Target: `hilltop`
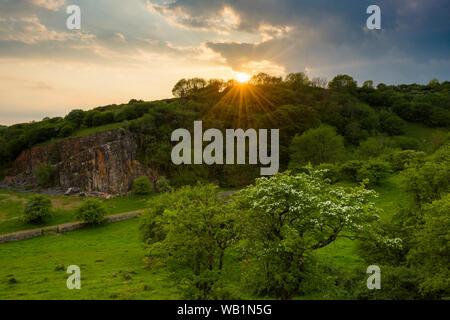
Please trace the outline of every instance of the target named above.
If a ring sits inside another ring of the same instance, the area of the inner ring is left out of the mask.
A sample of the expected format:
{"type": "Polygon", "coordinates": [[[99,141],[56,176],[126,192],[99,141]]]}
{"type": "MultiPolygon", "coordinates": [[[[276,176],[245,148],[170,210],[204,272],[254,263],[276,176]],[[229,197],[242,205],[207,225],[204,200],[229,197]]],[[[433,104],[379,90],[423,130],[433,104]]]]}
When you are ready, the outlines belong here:
{"type": "MultiPolygon", "coordinates": [[[[244,165],[226,166],[174,166],[169,158],[173,144],[170,140],[171,132],[179,127],[192,130],[193,120],[202,120],[205,128],[216,128],[223,130],[230,128],[280,128],[280,172],[289,167],[297,153],[293,140],[308,131],[325,125],[332,128],[337,136],[342,138],[344,151],[342,156],[325,162],[340,163],[361,158],[361,149],[364,144],[372,146],[370,156],[379,156],[388,151],[409,149],[423,151],[437,148],[444,141],[450,122],[450,81],[440,83],[433,79],[428,85],[379,85],[374,87],[372,81],[366,81],[360,86],[348,75],[338,75],[326,86],[324,82],[311,81],[302,73],[288,75],[285,79],[259,74],[253,77],[248,84],[213,79],[208,81],[196,78],[180,80],[173,89],[174,98],[149,102],[133,99],[128,104],[102,106],[88,111],[74,110],[64,117],[46,118],[41,121],[0,127],[0,165],[2,176],[22,174],[17,169],[17,161],[33,148],[55,144],[66,138],[75,139],[101,132],[123,129],[130,132],[137,147],[131,158],[154,174],[168,176],[174,186],[194,183],[199,180],[216,181],[225,187],[239,187],[251,183],[258,174],[257,166],[244,165]]],[[[39,160],[35,165],[22,171],[34,175],[29,184],[39,185],[38,172],[41,166],[43,172],[53,166],[56,171],[49,181],[41,183],[43,187],[55,184],[60,185],[58,161],[61,157],[59,150],[54,156],[39,160]]],[[[109,178],[109,174],[118,175],[109,167],[106,181],[117,181],[109,178]]],[[[313,158],[306,158],[300,161],[316,164],[313,158]]],[[[85,171],[82,175],[95,176],[94,171],[85,171]]],[[[94,157],[87,157],[84,161],[90,161],[94,157]]]]}

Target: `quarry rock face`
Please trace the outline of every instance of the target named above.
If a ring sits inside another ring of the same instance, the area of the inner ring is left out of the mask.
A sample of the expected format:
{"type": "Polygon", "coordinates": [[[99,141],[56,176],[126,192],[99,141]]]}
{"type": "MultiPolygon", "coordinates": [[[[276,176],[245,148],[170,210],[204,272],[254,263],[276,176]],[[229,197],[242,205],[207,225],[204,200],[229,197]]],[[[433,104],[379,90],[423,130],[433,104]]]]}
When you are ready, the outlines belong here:
{"type": "Polygon", "coordinates": [[[42,166],[52,167],[55,173],[54,185],[65,191],[70,189],[90,193],[98,193],[111,195],[122,194],[128,192],[134,179],[145,175],[152,179],[152,170],[141,164],[137,159],[137,146],[132,134],[123,128],[99,133],[77,138],[71,138],[41,146],[37,146],[22,152],[14,162],[7,177],[1,183],[12,186],[36,186],[38,181],[36,173],[42,166]]]}

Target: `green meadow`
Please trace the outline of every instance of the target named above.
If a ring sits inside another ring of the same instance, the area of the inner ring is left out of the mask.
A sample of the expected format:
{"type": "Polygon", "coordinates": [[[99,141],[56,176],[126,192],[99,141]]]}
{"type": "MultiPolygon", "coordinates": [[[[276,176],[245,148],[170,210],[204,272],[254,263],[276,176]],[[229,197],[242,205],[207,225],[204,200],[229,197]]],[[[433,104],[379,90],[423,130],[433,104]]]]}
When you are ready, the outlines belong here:
{"type": "MultiPolygon", "coordinates": [[[[53,235],[49,235],[15,242],[0,244],[0,299],[180,299],[176,284],[171,280],[167,271],[161,266],[149,265],[145,258],[146,251],[139,236],[140,217],[130,220],[53,235]],[[68,290],[65,282],[69,276],[66,272],[68,265],[78,265],[81,269],[82,290],[68,290]]],[[[317,255],[333,265],[344,273],[352,273],[362,262],[356,251],[356,242],[343,238],[320,250],[317,255]]],[[[26,229],[30,226],[22,224],[18,218],[23,207],[24,200],[32,195],[10,191],[0,190],[0,234],[26,229]]],[[[397,179],[394,175],[382,185],[376,188],[379,195],[377,205],[384,210],[382,218],[387,220],[395,212],[398,200],[403,197],[396,185],[397,179]]],[[[55,213],[46,223],[35,227],[44,226],[73,221],[75,208],[82,200],[76,197],[52,196],[52,202],[55,208],[55,213]]],[[[133,212],[151,206],[152,196],[125,196],[104,201],[110,213],[133,212]]],[[[229,264],[229,285],[239,290],[239,272],[232,272],[239,269],[239,261],[231,259],[225,262],[229,264]]],[[[347,298],[344,296],[330,296],[326,293],[317,292],[315,295],[295,297],[299,299],[314,299],[347,298]]],[[[263,298],[241,293],[244,298],[263,298]]]]}

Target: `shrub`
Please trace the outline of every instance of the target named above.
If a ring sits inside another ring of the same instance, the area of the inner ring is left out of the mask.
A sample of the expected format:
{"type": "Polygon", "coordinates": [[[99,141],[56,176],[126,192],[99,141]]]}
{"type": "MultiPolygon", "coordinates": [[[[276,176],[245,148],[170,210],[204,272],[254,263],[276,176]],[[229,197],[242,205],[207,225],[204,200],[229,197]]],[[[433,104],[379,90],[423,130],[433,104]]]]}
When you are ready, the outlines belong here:
{"type": "Polygon", "coordinates": [[[404,150],[417,150],[419,147],[419,142],[417,139],[409,137],[401,136],[399,136],[394,138],[394,142],[396,147],[401,149],[404,150]]]}
{"type": "Polygon", "coordinates": [[[165,192],[170,191],[171,189],[169,181],[166,177],[163,176],[159,178],[157,182],[157,191],[162,193],[165,192]]]}
{"type": "Polygon", "coordinates": [[[72,124],[69,123],[65,125],[60,129],[59,134],[60,137],[68,137],[74,132],[74,128],[72,124]]]}
{"type": "Polygon", "coordinates": [[[194,187],[188,186],[183,187],[176,191],[159,195],[152,200],[152,207],[143,218],[143,222],[141,226],[142,238],[148,247],[148,258],[162,261],[171,273],[171,278],[178,283],[178,287],[186,299],[216,299],[224,293],[221,283],[223,267],[227,267],[227,248],[232,246],[237,240],[237,229],[236,222],[239,217],[235,202],[225,201],[223,197],[217,197],[217,187],[212,185],[198,185],[194,187]]]}
{"type": "Polygon", "coordinates": [[[143,176],[134,180],[132,188],[132,192],[139,195],[145,195],[151,193],[153,190],[153,186],[150,182],[147,176],[143,176]]]}
{"type": "Polygon", "coordinates": [[[54,180],[56,172],[55,171],[50,165],[46,165],[48,166],[41,166],[35,173],[38,179],[38,185],[42,187],[50,187],[54,185],[54,180]]]}
{"type": "Polygon", "coordinates": [[[86,199],[83,203],[77,210],[76,215],[77,219],[85,223],[90,224],[98,224],[102,223],[107,212],[106,208],[102,201],[98,199],[86,199]]]}
{"type": "Polygon", "coordinates": [[[380,112],[380,123],[382,131],[387,133],[392,136],[393,135],[399,135],[404,134],[405,130],[406,122],[394,113],[385,111],[381,111],[383,112],[380,112]]]}
{"type": "Polygon", "coordinates": [[[402,179],[402,186],[404,190],[412,194],[416,204],[430,203],[434,200],[438,199],[444,194],[448,193],[450,189],[450,171],[448,162],[439,163],[439,162],[428,161],[416,167],[411,167],[405,170],[401,173],[402,179]]]}
{"type": "Polygon", "coordinates": [[[325,170],[327,171],[323,174],[324,178],[329,179],[331,183],[335,183],[339,181],[341,178],[340,170],[339,166],[332,164],[328,164],[325,163],[315,167],[320,170],[325,170]]]}
{"type": "Polygon", "coordinates": [[[357,181],[361,182],[366,179],[368,179],[371,186],[378,185],[380,184],[381,180],[388,176],[391,171],[389,164],[385,162],[377,160],[370,160],[363,163],[362,167],[358,170],[357,175],[357,181]]]}
{"type": "Polygon", "coordinates": [[[342,136],[336,134],[335,128],[325,125],[323,125],[318,128],[309,130],[300,136],[296,135],[293,139],[289,148],[291,161],[289,165],[290,167],[294,167],[297,165],[305,165],[309,163],[316,165],[323,163],[333,163],[341,161],[345,156],[344,140],[342,136]]]}
{"type": "Polygon", "coordinates": [[[22,219],[25,223],[41,223],[46,218],[50,216],[52,212],[52,205],[50,200],[46,196],[40,195],[33,196],[26,202],[25,207],[23,214],[22,219]]]}
{"type": "Polygon", "coordinates": [[[386,148],[384,141],[379,138],[371,137],[366,140],[360,143],[360,145],[357,152],[358,152],[359,158],[363,159],[367,159],[380,156],[381,155],[387,151],[386,148]]]}
{"type": "Polygon", "coordinates": [[[353,182],[357,182],[357,178],[358,170],[362,167],[363,163],[364,162],[357,160],[350,160],[341,165],[340,170],[341,177],[345,180],[353,182]]]}
{"type": "Polygon", "coordinates": [[[407,167],[424,161],[425,153],[412,150],[405,150],[403,151],[399,151],[392,154],[390,158],[390,162],[392,169],[396,171],[400,171],[406,169],[407,167]]]}

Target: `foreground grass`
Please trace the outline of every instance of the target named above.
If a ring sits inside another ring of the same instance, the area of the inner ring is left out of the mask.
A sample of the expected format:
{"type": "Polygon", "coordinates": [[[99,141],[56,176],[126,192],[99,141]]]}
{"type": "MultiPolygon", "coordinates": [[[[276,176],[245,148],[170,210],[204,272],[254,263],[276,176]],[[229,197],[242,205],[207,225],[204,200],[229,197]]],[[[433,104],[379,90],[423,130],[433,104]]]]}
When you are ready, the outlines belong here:
{"type": "Polygon", "coordinates": [[[0,299],[178,299],[174,285],[167,281],[167,276],[163,268],[158,268],[146,270],[143,259],[145,252],[138,238],[138,231],[139,219],[133,219],[127,221],[55,235],[4,244],[0,244],[0,299]],[[68,290],[66,286],[67,277],[66,270],[69,265],[78,265],[81,269],[81,290],[68,290]],[[62,270],[54,269],[59,265],[65,266],[62,270]]]}

